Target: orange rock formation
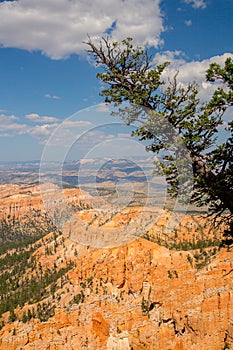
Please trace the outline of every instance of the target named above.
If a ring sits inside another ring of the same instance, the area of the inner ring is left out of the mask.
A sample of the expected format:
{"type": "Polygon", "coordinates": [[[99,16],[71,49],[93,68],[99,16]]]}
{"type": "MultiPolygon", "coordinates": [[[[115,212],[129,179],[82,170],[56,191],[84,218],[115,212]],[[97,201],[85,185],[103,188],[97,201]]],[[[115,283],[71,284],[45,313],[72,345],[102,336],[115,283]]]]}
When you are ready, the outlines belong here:
{"type": "MultiPolygon", "coordinates": [[[[93,209],[79,212],[68,225],[75,235],[68,237],[68,227],[64,228],[64,234],[60,236],[58,248],[48,257],[45,253],[46,248],[54,245],[52,234],[44,237],[44,245],[33,253],[38,264],[45,269],[53,266],[55,262],[62,266],[72,259],[76,265],[66,274],[66,278],[55,293],[55,300],[51,295],[45,300],[56,305],[55,314],[44,323],[35,318],[24,324],[20,319],[12,323],[7,323],[8,313],[4,315],[6,324],[0,331],[0,350],[46,350],[80,350],[84,349],[117,350],[221,350],[233,347],[233,268],[232,249],[223,248],[210,258],[202,268],[196,269],[194,251],[175,251],[142,238],[132,238],[126,243],[112,247],[92,248],[78,243],[79,231],[97,232],[101,227],[101,232],[111,233],[115,230],[121,230],[130,220],[133,230],[138,224],[139,216],[142,223],[148,221],[150,213],[143,218],[137,213],[135,208],[128,208],[124,213],[112,215],[107,212],[99,213],[93,209]],[[73,302],[76,295],[81,295],[80,300],[73,302]]],[[[179,231],[169,233],[174,237],[191,234],[190,242],[194,234],[198,235],[198,225],[190,224],[191,217],[184,217],[179,231]],[[186,228],[182,232],[182,225],[186,228]]],[[[167,211],[158,223],[147,227],[147,232],[154,237],[165,227],[167,211]]],[[[23,311],[17,308],[16,313],[20,317],[23,311]]],[[[23,309],[29,309],[35,305],[25,305],[23,309]]]]}

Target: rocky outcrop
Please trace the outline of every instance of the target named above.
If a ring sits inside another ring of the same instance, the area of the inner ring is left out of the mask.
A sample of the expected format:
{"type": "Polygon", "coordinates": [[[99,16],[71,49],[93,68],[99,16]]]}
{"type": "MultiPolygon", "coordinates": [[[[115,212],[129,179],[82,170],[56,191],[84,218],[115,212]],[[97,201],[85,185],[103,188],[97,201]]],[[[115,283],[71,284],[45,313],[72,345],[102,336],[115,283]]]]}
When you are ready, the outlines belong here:
{"type": "Polygon", "coordinates": [[[132,241],[137,237],[143,237],[160,244],[174,248],[190,248],[199,241],[205,241],[208,234],[208,240],[217,241],[221,236],[221,230],[214,230],[211,226],[210,219],[195,215],[175,213],[158,207],[119,207],[106,207],[106,203],[99,197],[96,198],[91,196],[86,192],[77,188],[69,188],[61,189],[53,184],[47,183],[37,186],[0,185],[0,219],[12,217],[21,218],[23,220],[33,212],[38,212],[44,215],[46,213],[48,217],[52,220],[54,225],[61,229],[71,238],[80,244],[88,245],[96,247],[112,247],[124,243],[132,241]],[[185,241],[186,247],[182,246],[185,241]]]}
{"type": "MultiPolygon", "coordinates": [[[[120,212],[113,212],[109,209],[98,210],[79,207],[79,209],[65,225],[62,235],[51,233],[32,245],[33,267],[26,269],[21,282],[27,280],[29,284],[33,276],[39,275],[43,276],[48,271],[57,271],[72,262],[73,266],[57,279],[53,289],[48,285],[42,301],[28,303],[15,309],[16,321],[11,320],[9,311],[2,315],[0,335],[0,350],[59,350],[63,349],[76,350],[90,349],[111,350],[221,350],[233,347],[233,269],[232,248],[224,249],[211,246],[216,238],[216,233],[210,233],[211,244],[200,248],[195,245],[206,240],[205,234],[209,228],[206,220],[185,215],[177,222],[168,211],[160,212],[157,221],[153,219],[158,208],[143,209],[138,207],[126,208],[120,212]],[[44,321],[40,320],[37,313],[27,322],[23,322],[23,315],[29,311],[35,309],[42,303],[55,307],[55,312],[44,321]],[[80,239],[87,238],[91,240],[94,234],[101,243],[98,247],[80,243],[80,239]],[[124,241],[125,227],[132,230],[130,238],[124,241]],[[141,230],[150,241],[138,236],[141,230]],[[189,242],[187,251],[181,249],[184,243],[189,242]],[[157,243],[158,242],[177,249],[170,249],[157,243]],[[104,246],[106,240],[115,243],[104,246]],[[181,244],[180,248],[174,245],[174,241],[181,244]],[[117,237],[121,237],[119,242],[113,241],[117,237]]],[[[65,192],[72,206],[75,197],[77,201],[86,193],[78,193],[78,189],[70,189],[65,192]]],[[[32,196],[28,194],[6,194],[6,188],[2,208],[13,195],[32,196]]],[[[35,198],[40,198],[33,189],[35,198]]]]}
{"type": "Polygon", "coordinates": [[[6,185],[0,185],[0,219],[9,215],[12,216],[20,217],[33,210],[39,210],[43,212],[48,211],[46,212],[57,210],[61,211],[69,207],[76,211],[80,209],[89,208],[91,207],[91,201],[94,206],[96,201],[84,191],[80,190],[77,188],[71,188],[61,189],[53,184],[47,183],[39,186],[34,186],[6,185]]]}
{"type": "MultiPolygon", "coordinates": [[[[0,331],[0,350],[19,349],[95,349],[155,349],[216,350],[223,349],[226,344],[233,345],[233,286],[232,277],[233,271],[232,252],[222,248],[209,264],[200,270],[191,265],[188,252],[179,251],[172,251],[142,239],[138,239],[131,243],[117,248],[86,250],[77,246],[78,255],[75,259],[71,246],[75,244],[66,237],[65,245],[76,263],[76,267],[69,271],[67,281],[56,295],[56,304],[55,315],[45,322],[34,319],[25,324],[20,321],[8,324],[0,331]],[[78,299],[73,303],[73,298],[78,295],[83,295],[78,299]]],[[[41,252],[38,256],[39,261],[44,261],[41,252]]],[[[46,259],[53,261],[53,256],[46,259]]],[[[56,253],[60,254],[62,248],[56,253]]]]}

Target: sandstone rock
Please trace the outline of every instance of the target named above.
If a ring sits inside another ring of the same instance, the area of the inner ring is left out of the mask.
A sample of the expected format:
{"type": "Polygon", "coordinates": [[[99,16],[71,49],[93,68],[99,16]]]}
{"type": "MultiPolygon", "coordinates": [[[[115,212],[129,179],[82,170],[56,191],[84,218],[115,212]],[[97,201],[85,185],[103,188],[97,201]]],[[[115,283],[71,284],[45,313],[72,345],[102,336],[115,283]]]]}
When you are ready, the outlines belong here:
{"type": "MultiPolygon", "coordinates": [[[[37,319],[32,319],[27,324],[20,321],[8,323],[0,330],[0,350],[46,350],[59,350],[63,349],[72,350],[94,349],[105,350],[125,350],[129,349],[138,350],[222,350],[226,343],[233,347],[233,269],[232,248],[228,250],[223,248],[210,258],[202,268],[196,269],[194,261],[194,251],[170,250],[158,244],[136,236],[127,242],[108,248],[104,247],[96,248],[80,245],[66,233],[56,238],[56,250],[49,255],[45,254],[46,247],[54,248],[54,237],[53,232],[43,238],[44,244],[33,253],[38,265],[45,270],[53,267],[55,263],[64,268],[70,260],[74,261],[75,265],[65,276],[62,284],[60,279],[54,300],[50,295],[44,300],[49,303],[55,303],[55,314],[45,322],[41,322],[37,319]],[[83,298],[76,302],[72,299],[83,292],[83,298]]],[[[149,220],[158,209],[150,209],[142,215],[141,208],[127,208],[123,213],[88,209],[89,201],[87,207],[74,214],[75,220],[69,224],[72,231],[92,233],[102,232],[106,237],[116,231],[124,232],[124,227],[135,229],[144,230],[155,238],[159,236],[162,242],[170,242],[174,239],[196,241],[205,233],[198,231],[200,220],[189,216],[183,217],[177,231],[171,231],[166,237],[166,226],[171,214],[164,212],[156,223],[149,224],[149,220]]],[[[19,187],[12,187],[10,194],[4,186],[2,190],[5,196],[0,206],[5,216],[8,212],[4,208],[10,205],[19,216],[33,206],[41,209],[41,201],[38,188],[30,189],[31,194],[25,192],[19,187]]],[[[75,189],[65,191],[70,204],[86,200],[85,194],[75,189]]],[[[22,310],[16,309],[17,315],[22,315],[22,310]]],[[[25,310],[36,305],[25,305],[25,310]]],[[[4,314],[7,323],[8,315],[4,314]]]]}

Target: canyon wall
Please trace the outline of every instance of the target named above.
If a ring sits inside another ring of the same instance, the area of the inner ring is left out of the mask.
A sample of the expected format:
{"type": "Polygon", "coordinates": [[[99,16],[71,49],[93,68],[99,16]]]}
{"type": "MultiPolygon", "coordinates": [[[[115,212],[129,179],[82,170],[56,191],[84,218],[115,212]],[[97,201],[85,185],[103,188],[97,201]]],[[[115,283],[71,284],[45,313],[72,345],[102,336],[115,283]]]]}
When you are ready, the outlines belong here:
{"type": "MultiPolygon", "coordinates": [[[[204,239],[208,232],[207,227],[203,222],[206,231],[199,230],[201,221],[197,217],[183,216],[179,229],[164,231],[172,214],[165,211],[153,225],[145,224],[157,209],[151,209],[142,216],[139,208],[128,208],[120,213],[113,213],[106,211],[99,212],[92,208],[80,208],[71,221],[64,226],[63,234],[56,236],[50,233],[34,244],[33,254],[35,265],[33,269],[27,269],[22,279],[28,278],[28,284],[35,274],[43,274],[54,266],[65,267],[72,261],[72,268],[56,281],[56,290],[52,293],[48,287],[48,292],[42,301],[35,303],[31,302],[15,309],[16,320],[11,321],[9,311],[2,315],[3,324],[0,333],[0,350],[46,350],[81,349],[120,350],[216,350],[231,349],[233,345],[233,269],[232,248],[219,248],[211,245],[197,250],[196,243],[200,238],[204,239]],[[126,242],[118,242],[109,247],[94,247],[78,242],[85,232],[89,234],[101,232],[101,241],[118,230],[123,235],[123,228],[130,224],[132,229],[145,228],[150,241],[134,235],[126,242]],[[29,321],[23,323],[23,313],[38,307],[38,303],[46,303],[54,306],[54,314],[43,322],[36,316],[31,317],[29,321]],[[163,244],[170,244],[175,240],[192,242],[188,250],[170,249],[155,242],[159,237],[163,244]],[[200,256],[206,258],[199,264],[200,256]]],[[[67,192],[74,198],[74,192],[67,192]]],[[[210,232],[214,241],[216,235],[210,232]]]]}

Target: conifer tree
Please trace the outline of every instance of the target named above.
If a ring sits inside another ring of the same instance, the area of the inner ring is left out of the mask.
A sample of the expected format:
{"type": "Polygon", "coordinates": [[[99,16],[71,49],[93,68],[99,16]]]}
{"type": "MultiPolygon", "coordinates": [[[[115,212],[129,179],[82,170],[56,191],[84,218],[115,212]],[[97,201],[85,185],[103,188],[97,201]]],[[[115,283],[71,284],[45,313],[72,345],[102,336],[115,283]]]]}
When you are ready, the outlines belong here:
{"type": "Polygon", "coordinates": [[[147,150],[158,153],[163,150],[164,160],[159,163],[170,187],[169,191],[172,196],[177,196],[181,189],[186,187],[186,191],[192,191],[191,201],[199,206],[208,205],[209,214],[226,221],[228,228],[226,232],[226,237],[233,237],[232,225],[233,208],[233,121],[224,122],[223,118],[224,114],[233,104],[233,60],[228,57],[223,68],[218,63],[212,63],[206,73],[206,79],[213,84],[221,82],[223,86],[217,88],[209,100],[201,103],[198,96],[199,88],[196,83],[190,83],[185,87],[178,83],[179,74],[175,75],[166,86],[162,79],[162,74],[170,62],[166,62],[155,67],[146,49],[134,46],[130,37],[120,42],[113,42],[104,37],[97,46],[90,38],[86,43],[89,47],[88,51],[102,70],[96,76],[106,85],[101,93],[107,103],[111,103],[118,108],[117,112],[128,124],[137,122],[138,128],[132,134],[142,140],[150,141],[147,150]],[[228,133],[226,139],[220,143],[215,143],[220,127],[226,129],[228,133]],[[192,190],[186,180],[184,181],[185,173],[192,172],[192,190]],[[129,103],[126,107],[122,104],[125,102],[129,103]],[[183,164],[186,157],[186,168],[183,164]],[[181,142],[184,147],[180,147],[181,142]],[[169,155],[165,151],[169,151],[169,155]]]}

